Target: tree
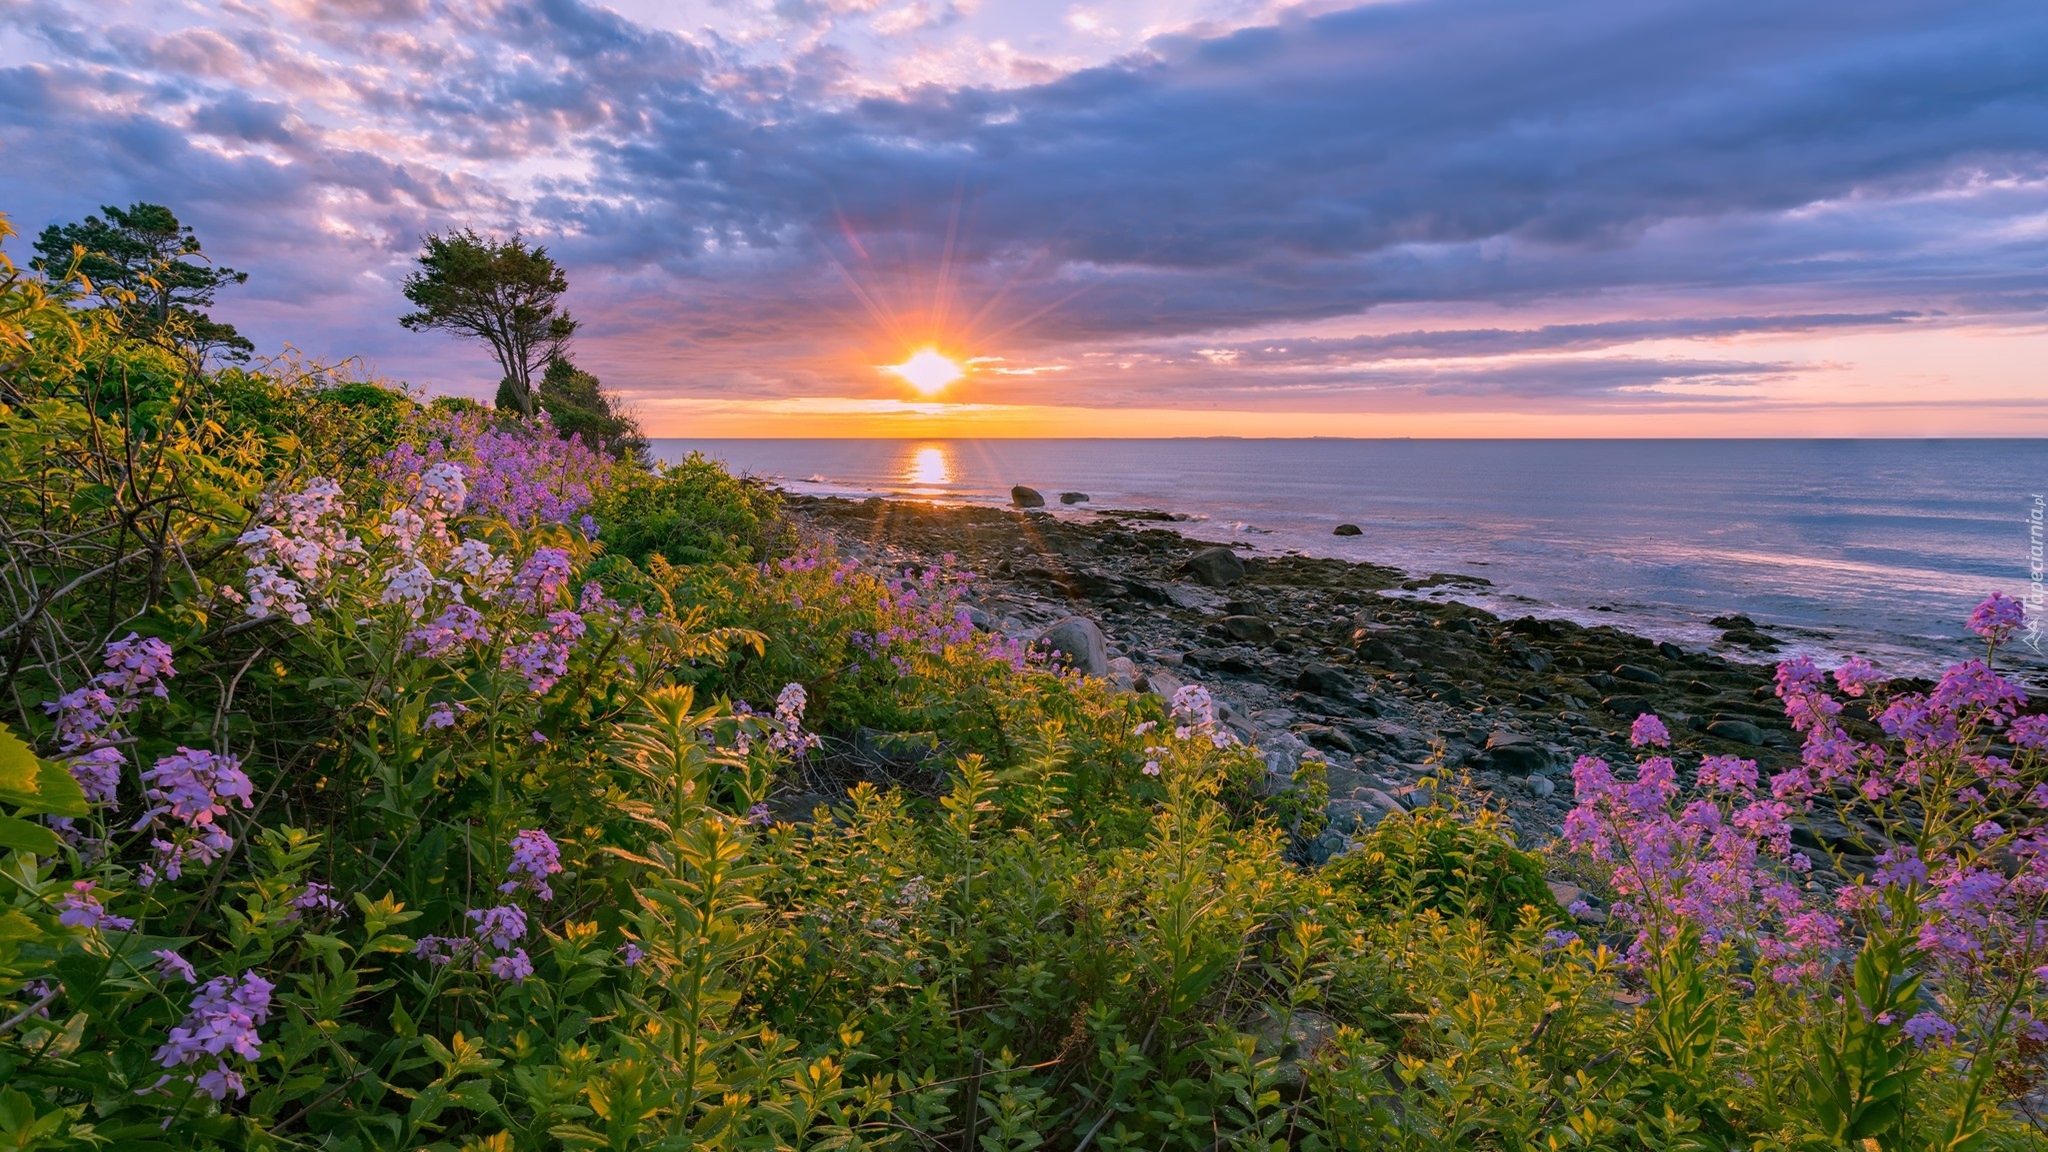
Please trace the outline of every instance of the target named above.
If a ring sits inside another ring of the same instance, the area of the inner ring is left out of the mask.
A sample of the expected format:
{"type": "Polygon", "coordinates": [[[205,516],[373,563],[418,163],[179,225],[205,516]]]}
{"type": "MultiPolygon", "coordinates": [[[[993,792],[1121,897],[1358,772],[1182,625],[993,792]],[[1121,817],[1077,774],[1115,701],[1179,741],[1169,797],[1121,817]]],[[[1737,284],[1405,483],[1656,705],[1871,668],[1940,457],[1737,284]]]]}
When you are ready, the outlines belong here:
{"type": "Polygon", "coordinates": [[[641,458],[647,450],[647,442],[631,415],[620,410],[615,399],[604,391],[596,376],[575,367],[565,355],[556,355],[549,362],[538,389],[538,407],[547,413],[562,436],[579,435],[591,446],[600,447],[621,459],[641,458]]]}
{"type": "Polygon", "coordinates": [[[125,210],[103,205],[104,218],[88,215],[83,222],[49,226],[37,237],[34,267],[51,277],[62,277],[77,260],[77,270],[103,305],[115,314],[127,335],[182,351],[200,360],[213,353],[235,361],[247,361],[255,346],[231,325],[212,320],[203,310],[212,307],[218,288],[245,283],[249,274],[207,262],[195,233],[164,206],[139,201],[125,210]]]}
{"type": "Polygon", "coordinates": [[[566,273],[539,247],[529,248],[517,232],[506,242],[467,229],[425,237],[417,271],[407,277],[402,292],[419,310],[400,317],[401,325],[412,331],[442,330],[489,343],[505,378],[500,389],[500,407],[508,400],[525,416],[534,416],[533,379],[537,370],[564,352],[578,324],[557,303],[567,288],[566,273]]]}

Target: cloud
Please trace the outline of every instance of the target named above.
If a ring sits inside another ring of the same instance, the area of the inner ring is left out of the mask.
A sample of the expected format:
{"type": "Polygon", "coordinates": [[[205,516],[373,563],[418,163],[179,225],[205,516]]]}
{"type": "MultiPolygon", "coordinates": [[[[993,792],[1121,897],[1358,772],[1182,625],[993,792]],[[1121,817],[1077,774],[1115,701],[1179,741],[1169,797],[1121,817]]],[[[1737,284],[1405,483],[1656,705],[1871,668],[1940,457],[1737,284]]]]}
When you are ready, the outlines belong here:
{"type": "MultiPolygon", "coordinates": [[[[627,387],[731,395],[860,394],[890,342],[939,332],[976,351],[1048,368],[1028,382],[1064,398],[1115,385],[1081,362],[1086,350],[1114,352],[1145,393],[1514,395],[1530,402],[1662,403],[1662,388],[1767,387],[1805,369],[1775,361],[1593,356],[1632,343],[1847,333],[2043,312],[2048,293],[2048,10],[2034,0],[1825,2],[1412,0],[1155,38],[1140,52],[1030,82],[896,87],[815,37],[778,56],[711,32],[666,31],[581,0],[299,0],[273,9],[127,10],[118,23],[82,0],[0,2],[0,203],[28,230],[118,201],[160,199],[199,226],[211,252],[254,276],[222,312],[266,337],[446,372],[487,389],[482,360],[396,329],[397,283],[420,233],[456,225],[527,230],[569,264],[587,357],[627,387]],[[1474,308],[1520,309],[1529,322],[1346,335],[1329,327],[1383,309],[1474,308]],[[1492,367],[1380,373],[1375,363],[1496,358],[1492,367]],[[1510,361],[1579,356],[1572,370],[1510,361]]],[[[917,34],[971,16],[969,4],[791,1],[759,18],[917,34]]],[[[1144,20],[1108,4],[1047,11],[1127,27],[1144,20]]],[[[934,48],[923,40],[890,66],[908,69],[934,48]]]]}

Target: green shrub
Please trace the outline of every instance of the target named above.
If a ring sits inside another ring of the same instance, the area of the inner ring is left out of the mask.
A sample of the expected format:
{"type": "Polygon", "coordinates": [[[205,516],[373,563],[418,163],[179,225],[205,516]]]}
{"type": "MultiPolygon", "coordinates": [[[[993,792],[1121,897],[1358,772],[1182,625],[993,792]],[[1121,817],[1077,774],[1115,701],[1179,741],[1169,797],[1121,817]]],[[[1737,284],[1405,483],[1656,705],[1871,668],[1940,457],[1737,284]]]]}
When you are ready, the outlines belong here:
{"type": "Polygon", "coordinates": [[[657,554],[673,564],[758,561],[766,554],[780,498],[766,486],[733,477],[703,455],[694,452],[688,459],[622,487],[598,507],[602,539],[609,551],[640,563],[657,554]]]}
{"type": "Polygon", "coordinates": [[[1409,812],[1390,814],[1371,829],[1352,851],[1326,865],[1325,878],[1363,913],[1375,918],[1414,914],[1425,910],[1476,920],[1504,933],[1518,924],[1524,907],[1531,907],[1547,918],[1562,919],[1562,911],[1545,883],[1541,861],[1504,839],[1501,819],[1482,808],[1475,813],[1453,806],[1423,806],[1409,812]]]}

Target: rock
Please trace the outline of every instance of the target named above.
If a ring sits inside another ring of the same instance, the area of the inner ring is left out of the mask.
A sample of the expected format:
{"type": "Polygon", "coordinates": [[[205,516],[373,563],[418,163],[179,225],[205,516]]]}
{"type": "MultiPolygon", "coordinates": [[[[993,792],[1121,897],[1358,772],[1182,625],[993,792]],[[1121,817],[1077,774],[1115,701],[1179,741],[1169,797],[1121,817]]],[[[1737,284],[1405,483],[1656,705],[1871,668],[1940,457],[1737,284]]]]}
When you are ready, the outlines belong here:
{"type": "Polygon", "coordinates": [[[1632,664],[1624,664],[1615,668],[1613,674],[1620,680],[1649,685],[1662,685],[1665,679],[1655,671],[1632,664]]]}
{"type": "Polygon", "coordinates": [[[971,605],[967,605],[962,608],[970,625],[978,631],[986,633],[994,630],[994,625],[987,613],[978,607],[971,605]]]}
{"type": "Polygon", "coordinates": [[[1357,798],[1362,799],[1390,814],[1406,812],[1406,808],[1395,798],[1382,790],[1371,788],[1366,788],[1354,794],[1357,798]]]}
{"type": "Polygon", "coordinates": [[[1684,649],[1672,642],[1664,641],[1657,645],[1659,653],[1669,659],[1682,659],[1685,654],[1684,649]]]}
{"type": "Polygon", "coordinates": [[[1064,505],[1070,505],[1089,501],[1090,497],[1087,493],[1069,491],[1060,493],[1059,500],[1064,505]]]}
{"type": "Polygon", "coordinates": [[[1533,774],[1525,778],[1523,782],[1524,787],[1535,799],[1546,799],[1556,792],[1556,783],[1545,775],[1533,774]]]}
{"type": "Polygon", "coordinates": [[[1546,880],[1546,884],[1559,906],[1569,909],[1571,905],[1585,899],[1586,895],[1582,888],[1568,882],[1556,880],[1546,880]]]}
{"type": "Polygon", "coordinates": [[[1374,827],[1388,814],[1388,810],[1361,800],[1351,799],[1337,799],[1329,802],[1327,810],[1329,827],[1348,836],[1353,836],[1368,831],[1374,827]]]}
{"type": "Polygon", "coordinates": [[[1302,759],[1314,751],[1304,740],[1290,732],[1277,732],[1266,736],[1258,746],[1266,767],[1269,791],[1284,791],[1291,783],[1302,759]]]}
{"type": "Polygon", "coordinates": [[[1303,668],[1294,681],[1296,689],[1329,697],[1346,697],[1356,690],[1350,675],[1341,669],[1327,664],[1311,663],[1303,668]]]}
{"type": "Polygon", "coordinates": [[[1226,648],[1222,649],[1198,648],[1187,652],[1184,657],[1185,663],[1205,670],[1243,675],[1258,671],[1258,666],[1248,655],[1248,650],[1226,648]]]}
{"type": "Polygon", "coordinates": [[[1072,616],[1057,622],[1040,633],[1036,640],[1038,646],[1066,655],[1073,666],[1087,675],[1100,677],[1108,674],[1108,659],[1105,639],[1100,627],[1086,617],[1072,616]]]}
{"type": "Polygon", "coordinates": [[[1185,681],[1169,671],[1161,670],[1147,673],[1147,691],[1162,698],[1170,703],[1181,688],[1185,686],[1185,681]]]}
{"type": "Polygon", "coordinates": [[[1278,637],[1270,622],[1259,617],[1250,615],[1228,615],[1220,621],[1225,632],[1233,638],[1251,643],[1270,644],[1278,637]]]}
{"type": "Polygon", "coordinates": [[[1354,754],[1358,751],[1357,745],[1349,735],[1342,730],[1323,725],[1304,725],[1296,730],[1298,735],[1316,746],[1354,754]]]}
{"type": "Polygon", "coordinates": [[[1769,652],[1778,650],[1781,646],[1777,640],[1753,630],[1743,629],[1732,629],[1722,633],[1721,640],[1726,643],[1756,651],[1769,652]]]}
{"type": "Polygon", "coordinates": [[[1217,546],[1198,551],[1186,561],[1184,566],[1198,582],[1209,587],[1225,587],[1241,578],[1245,572],[1244,564],[1229,547],[1217,546]]]}
{"type": "Polygon", "coordinates": [[[1026,486],[1018,485],[1012,488],[1011,496],[1013,505],[1020,508],[1040,508],[1045,506],[1044,496],[1036,490],[1026,486]]]}
{"type": "Polygon", "coordinates": [[[1306,1078],[1305,1066],[1335,1037],[1338,1027],[1335,1019],[1309,1009],[1297,1008],[1284,1018],[1275,1015],[1269,1007],[1262,1006],[1257,1016],[1247,1023],[1246,1031],[1256,1037],[1255,1055],[1259,1057],[1279,1059],[1275,1073],[1283,1092],[1291,1094],[1302,1088],[1306,1078]]]}
{"type": "Polygon", "coordinates": [[[1656,711],[1645,697],[1627,695],[1617,695],[1602,700],[1600,707],[1624,719],[1631,720],[1640,715],[1656,711]]]}
{"type": "Polygon", "coordinates": [[[1502,772],[1524,775],[1534,774],[1555,765],[1556,757],[1548,748],[1523,734],[1502,729],[1494,731],[1486,740],[1484,754],[1488,766],[1502,772]]]}
{"type": "Polygon", "coordinates": [[[1343,523],[1336,526],[1333,531],[1333,535],[1350,537],[1362,535],[1362,530],[1358,525],[1350,523],[1343,523]]]}
{"type": "Polygon", "coordinates": [[[1107,676],[1121,689],[1127,691],[1133,690],[1136,686],[1139,676],[1135,663],[1127,657],[1120,656],[1107,662],[1107,676]]]}
{"type": "Polygon", "coordinates": [[[1738,743],[1751,746],[1758,746],[1764,744],[1765,732],[1754,723],[1740,719],[1717,717],[1708,723],[1705,730],[1708,735],[1738,743]]]}

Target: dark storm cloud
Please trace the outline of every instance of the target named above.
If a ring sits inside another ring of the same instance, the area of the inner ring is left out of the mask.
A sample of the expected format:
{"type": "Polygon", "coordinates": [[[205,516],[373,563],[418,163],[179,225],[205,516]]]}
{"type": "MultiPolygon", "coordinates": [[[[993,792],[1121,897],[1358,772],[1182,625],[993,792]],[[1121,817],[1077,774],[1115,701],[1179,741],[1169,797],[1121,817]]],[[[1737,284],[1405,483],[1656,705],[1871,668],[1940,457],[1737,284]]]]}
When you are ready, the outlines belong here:
{"type": "MultiPolygon", "coordinates": [[[[652,30],[580,0],[302,0],[265,15],[237,6],[206,26],[104,25],[104,11],[43,0],[0,0],[15,58],[0,68],[0,204],[28,229],[130,198],[162,199],[201,226],[211,252],[256,274],[245,297],[258,331],[364,340],[386,366],[427,346],[361,318],[400,312],[395,284],[420,233],[453,225],[527,229],[569,262],[591,349],[629,384],[676,378],[661,354],[697,358],[687,386],[759,395],[816,390],[805,347],[875,325],[846,283],[906,317],[949,294],[950,319],[1012,354],[1049,354],[1085,342],[1135,346],[1195,333],[1250,364],[1584,351],[1632,342],[1873,326],[2043,307],[2048,237],[2007,226],[2048,211],[2048,6],[2032,0],[1979,3],[1722,0],[1434,0],[1381,4],[1214,37],[1159,40],[1140,55],[1024,88],[926,86],[891,96],[845,97],[849,64],[825,51],[757,64],[718,40],[652,30]],[[1527,306],[1606,293],[1710,299],[1768,286],[1805,293],[1785,315],[1477,329],[1336,340],[1231,340],[1228,331],[1325,321],[1389,303],[1492,302],[1527,306]],[[945,255],[946,293],[930,286],[945,255]]],[[[1560,393],[1534,374],[1368,379],[1353,371],[1318,388],[1501,388],[1541,400],[1560,393]]],[[[1622,399],[1657,381],[1603,384],[1599,367],[1585,386],[1622,399]]],[[[1244,387],[1203,374],[1182,387],[1244,387]]]]}

